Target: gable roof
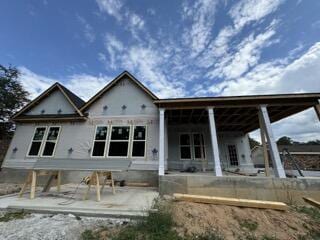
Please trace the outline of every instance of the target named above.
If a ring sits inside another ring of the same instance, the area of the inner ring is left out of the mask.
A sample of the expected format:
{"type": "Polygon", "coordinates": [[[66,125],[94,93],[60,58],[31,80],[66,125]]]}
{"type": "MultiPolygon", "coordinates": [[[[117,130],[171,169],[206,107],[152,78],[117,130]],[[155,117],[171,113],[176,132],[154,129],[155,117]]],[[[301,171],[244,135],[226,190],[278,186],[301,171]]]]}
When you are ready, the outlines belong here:
{"type": "Polygon", "coordinates": [[[80,98],[73,93],[68,89],[61,84],[57,82],[50,87],[36,98],[25,106],[19,111],[12,116],[11,119],[14,120],[19,116],[24,113],[28,110],[35,105],[37,105],[41,100],[45,98],[51,93],[56,90],[62,91],[61,92],[76,111],[79,116],[84,116],[82,112],[80,111],[80,107],[84,105],[85,102],[80,98]]]}
{"type": "Polygon", "coordinates": [[[108,91],[114,86],[116,85],[116,83],[125,77],[127,77],[134,83],[139,87],[148,95],[154,100],[158,100],[158,97],[154,94],[145,86],[131,74],[127,71],[124,71],[114,79],[102,89],[80,108],[81,112],[82,111],[86,109],[90,106],[96,101],[104,94],[108,91]]]}

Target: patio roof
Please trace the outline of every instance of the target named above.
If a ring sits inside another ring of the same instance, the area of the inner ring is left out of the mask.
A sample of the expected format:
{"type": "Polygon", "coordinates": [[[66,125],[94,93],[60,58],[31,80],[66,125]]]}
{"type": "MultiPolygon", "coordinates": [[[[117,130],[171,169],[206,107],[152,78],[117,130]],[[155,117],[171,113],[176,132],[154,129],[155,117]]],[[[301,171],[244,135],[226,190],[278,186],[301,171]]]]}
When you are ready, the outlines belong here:
{"type": "Polygon", "coordinates": [[[249,132],[259,128],[258,109],[258,105],[266,105],[269,113],[270,121],[275,122],[277,121],[315,106],[319,104],[320,93],[309,93],[305,94],[292,94],[270,95],[237,96],[227,97],[197,98],[163,99],[154,101],[154,103],[160,107],[166,109],[166,114],[169,124],[198,123],[208,123],[208,116],[206,108],[211,107],[215,107],[215,117],[217,129],[219,131],[236,131],[249,132]]]}

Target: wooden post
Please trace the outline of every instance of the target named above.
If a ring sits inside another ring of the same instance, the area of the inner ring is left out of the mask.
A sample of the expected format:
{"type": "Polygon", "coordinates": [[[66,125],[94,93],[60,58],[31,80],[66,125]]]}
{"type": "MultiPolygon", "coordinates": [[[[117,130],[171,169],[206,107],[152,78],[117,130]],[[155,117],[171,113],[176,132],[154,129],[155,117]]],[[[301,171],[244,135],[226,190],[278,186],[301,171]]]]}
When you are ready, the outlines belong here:
{"type": "Polygon", "coordinates": [[[259,108],[264,129],[266,130],[266,134],[268,142],[270,152],[270,156],[272,160],[273,164],[273,169],[276,177],[282,178],[286,178],[286,175],[282,165],[280,157],[275,139],[273,133],[271,126],[271,124],[266,105],[261,105],[259,108]]]}
{"type": "Polygon", "coordinates": [[[34,199],[35,198],[36,184],[37,177],[37,173],[36,171],[32,171],[32,179],[31,186],[30,199],[34,199]]]}
{"type": "Polygon", "coordinates": [[[164,154],[164,144],[165,146],[164,140],[164,131],[165,133],[164,125],[165,109],[161,109],[163,108],[159,109],[159,176],[163,176],[164,174],[164,154]]]}
{"type": "Polygon", "coordinates": [[[265,131],[263,126],[262,119],[260,112],[258,114],[259,118],[260,132],[262,145],[263,147],[263,152],[265,168],[265,174],[266,176],[270,176],[269,161],[268,151],[265,136],[265,131]]]}
{"type": "Polygon", "coordinates": [[[215,175],[218,176],[222,176],[221,164],[220,160],[218,144],[217,137],[216,127],[215,123],[214,114],[213,108],[208,108],[209,123],[210,127],[211,138],[211,142],[213,154],[214,162],[214,167],[215,175]]]}
{"type": "Polygon", "coordinates": [[[320,101],[319,104],[315,105],[314,108],[318,117],[318,118],[320,122],[320,101]]]}
{"type": "Polygon", "coordinates": [[[31,182],[32,175],[32,171],[29,171],[27,175],[26,181],[24,183],[22,187],[20,192],[19,193],[18,197],[21,198],[25,191],[27,187],[31,182]]]}
{"type": "Polygon", "coordinates": [[[57,191],[60,192],[61,190],[61,173],[60,169],[57,173],[57,191]]]}
{"type": "Polygon", "coordinates": [[[114,184],[113,175],[111,171],[110,173],[111,179],[111,183],[113,195],[115,194],[115,189],[114,184]]]}
{"type": "Polygon", "coordinates": [[[99,172],[95,172],[96,184],[96,190],[97,200],[99,203],[101,199],[100,192],[100,187],[99,176],[99,172]]]}

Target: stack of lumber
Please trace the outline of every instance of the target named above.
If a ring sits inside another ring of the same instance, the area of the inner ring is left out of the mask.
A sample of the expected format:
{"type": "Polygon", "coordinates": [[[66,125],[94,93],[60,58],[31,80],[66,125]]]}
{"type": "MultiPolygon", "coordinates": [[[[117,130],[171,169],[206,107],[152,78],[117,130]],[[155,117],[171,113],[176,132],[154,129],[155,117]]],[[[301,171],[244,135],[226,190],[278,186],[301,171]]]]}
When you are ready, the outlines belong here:
{"type": "Polygon", "coordinates": [[[200,203],[212,204],[225,205],[242,207],[257,208],[264,209],[287,210],[288,206],[284,203],[280,202],[268,201],[255,200],[245,199],[232,198],[220,197],[206,196],[198,195],[182,194],[176,193],[173,195],[175,200],[180,201],[184,201],[200,203]]]}

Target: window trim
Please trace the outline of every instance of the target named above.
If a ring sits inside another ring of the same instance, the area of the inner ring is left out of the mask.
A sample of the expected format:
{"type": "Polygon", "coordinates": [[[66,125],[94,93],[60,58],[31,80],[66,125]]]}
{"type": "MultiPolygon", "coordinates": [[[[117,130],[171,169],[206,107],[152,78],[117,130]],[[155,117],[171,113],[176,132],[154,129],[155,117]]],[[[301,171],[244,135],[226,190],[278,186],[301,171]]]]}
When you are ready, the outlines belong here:
{"type": "Polygon", "coordinates": [[[147,151],[147,141],[148,133],[148,129],[147,125],[132,125],[132,132],[130,142],[131,142],[130,157],[131,158],[142,159],[146,159],[147,151]],[[144,155],[143,157],[135,156],[132,155],[133,151],[133,143],[136,142],[144,142],[145,144],[144,155]],[[145,127],[145,139],[143,140],[134,140],[134,128],[136,127],[145,127]]]}
{"type": "Polygon", "coordinates": [[[110,125],[110,132],[108,140],[108,149],[106,154],[107,154],[106,158],[129,158],[129,154],[131,147],[131,143],[132,125],[110,125]],[[111,142],[128,142],[127,155],[125,156],[109,156],[109,153],[111,142]],[[111,140],[112,131],[113,127],[129,127],[129,136],[128,140],[111,140]]]}
{"type": "Polygon", "coordinates": [[[192,146],[191,142],[192,144],[191,133],[189,132],[180,132],[179,135],[179,159],[183,161],[193,160],[192,159],[192,146]],[[190,152],[190,158],[182,158],[181,155],[181,147],[186,147],[189,146],[190,152]],[[189,136],[190,144],[188,145],[181,145],[181,135],[187,135],[189,136]]]}
{"type": "Polygon", "coordinates": [[[46,158],[50,157],[54,157],[56,149],[59,139],[62,127],[59,125],[50,125],[52,126],[48,126],[46,130],[45,138],[43,140],[41,152],[41,157],[46,158]],[[59,129],[59,130],[56,140],[52,141],[53,140],[48,140],[48,142],[55,142],[55,144],[52,155],[49,156],[49,155],[44,156],[43,153],[44,153],[45,145],[46,141],[47,143],[47,139],[46,139],[49,133],[50,128],[54,128],[52,127],[58,127],[59,129]]]}
{"type": "Polygon", "coordinates": [[[110,125],[106,125],[100,124],[99,125],[95,125],[95,130],[94,132],[92,144],[90,156],[92,158],[105,158],[106,156],[106,152],[109,136],[110,129],[110,125]],[[103,142],[102,141],[104,140],[95,140],[97,128],[99,127],[107,127],[107,133],[105,141],[104,154],[101,156],[93,156],[94,145],[95,141],[103,142]]]}
{"type": "Polygon", "coordinates": [[[29,158],[35,157],[39,157],[41,152],[42,152],[43,144],[44,140],[46,137],[48,126],[35,126],[31,139],[29,145],[27,152],[26,157],[31,157],[29,158]],[[45,128],[45,130],[43,138],[41,141],[37,140],[37,142],[41,142],[39,150],[37,155],[29,155],[31,148],[32,144],[34,141],[33,139],[35,135],[36,131],[39,128],[45,128]]]}

